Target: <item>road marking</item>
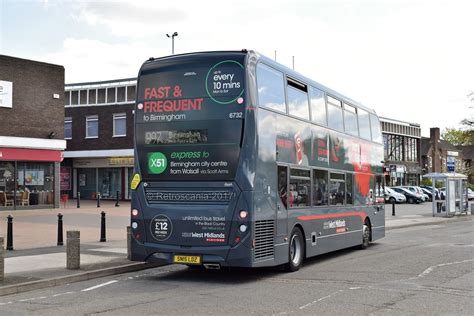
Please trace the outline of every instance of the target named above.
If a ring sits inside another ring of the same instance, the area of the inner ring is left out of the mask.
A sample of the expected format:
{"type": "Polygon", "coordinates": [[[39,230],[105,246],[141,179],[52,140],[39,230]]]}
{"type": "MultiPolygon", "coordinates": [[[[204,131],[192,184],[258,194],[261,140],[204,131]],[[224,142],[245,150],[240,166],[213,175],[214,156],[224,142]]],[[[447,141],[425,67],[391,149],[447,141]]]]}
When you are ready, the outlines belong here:
{"type": "Polygon", "coordinates": [[[328,298],[330,298],[335,295],[341,292],[343,292],[343,290],[339,290],[339,291],[334,292],[324,297],[320,298],[319,299],[302,306],[299,307],[300,310],[304,309],[312,305],[322,301],[328,298]]]}
{"type": "Polygon", "coordinates": [[[474,260],[474,259],[467,259],[469,260],[458,261],[456,262],[444,263],[432,266],[431,266],[426,269],[420,274],[418,276],[410,278],[410,280],[414,280],[425,277],[427,275],[434,271],[435,268],[453,265],[456,264],[460,264],[468,262],[473,262],[474,260]]]}
{"type": "Polygon", "coordinates": [[[97,289],[98,288],[112,284],[118,282],[118,280],[114,280],[104,283],[88,288],[82,290],[82,292],[85,292],[97,289]]]}

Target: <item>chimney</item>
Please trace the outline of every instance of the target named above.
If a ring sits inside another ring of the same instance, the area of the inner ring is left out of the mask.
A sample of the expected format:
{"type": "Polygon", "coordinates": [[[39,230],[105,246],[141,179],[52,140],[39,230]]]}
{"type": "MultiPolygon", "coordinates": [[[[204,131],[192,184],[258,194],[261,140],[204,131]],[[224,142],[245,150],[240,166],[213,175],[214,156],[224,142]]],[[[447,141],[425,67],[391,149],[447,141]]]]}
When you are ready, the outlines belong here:
{"type": "Polygon", "coordinates": [[[432,152],[432,172],[441,172],[441,152],[439,147],[440,135],[440,129],[437,127],[433,128],[430,128],[430,140],[432,152]]]}

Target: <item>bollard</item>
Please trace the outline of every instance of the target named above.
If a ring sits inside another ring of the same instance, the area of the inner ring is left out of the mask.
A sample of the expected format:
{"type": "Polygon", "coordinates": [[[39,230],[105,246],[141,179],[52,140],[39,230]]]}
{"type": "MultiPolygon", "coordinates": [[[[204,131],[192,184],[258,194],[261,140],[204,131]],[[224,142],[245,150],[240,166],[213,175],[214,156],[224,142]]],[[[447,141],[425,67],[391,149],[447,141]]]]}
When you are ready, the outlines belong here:
{"type": "Polygon", "coordinates": [[[80,192],[77,192],[77,208],[80,208],[80,194],[81,196],[80,192]]]}
{"type": "Polygon", "coordinates": [[[116,200],[115,207],[119,207],[119,192],[117,189],[116,200]]]}
{"type": "Polygon", "coordinates": [[[12,251],[13,250],[13,217],[10,215],[8,215],[7,220],[7,245],[6,250],[12,251]]]}
{"type": "Polygon", "coordinates": [[[395,201],[393,201],[392,204],[392,216],[395,216],[395,201]]]}
{"type": "Polygon", "coordinates": [[[101,213],[101,229],[100,242],[106,242],[106,214],[103,210],[101,213]]]}
{"type": "Polygon", "coordinates": [[[58,222],[57,239],[57,246],[63,246],[63,216],[60,212],[58,215],[58,222]]]}
{"type": "Polygon", "coordinates": [[[67,259],[66,266],[67,264],[67,269],[80,269],[80,231],[67,231],[67,240],[66,251],[67,259]]]}
{"type": "Polygon", "coordinates": [[[100,206],[101,199],[100,194],[99,192],[97,195],[97,208],[101,207],[100,206]]]}
{"type": "Polygon", "coordinates": [[[5,256],[4,247],[4,238],[2,237],[0,237],[0,281],[3,281],[4,279],[4,260],[5,256]]]}
{"type": "Polygon", "coordinates": [[[129,226],[127,226],[127,256],[128,260],[131,260],[131,227],[129,226]]]}

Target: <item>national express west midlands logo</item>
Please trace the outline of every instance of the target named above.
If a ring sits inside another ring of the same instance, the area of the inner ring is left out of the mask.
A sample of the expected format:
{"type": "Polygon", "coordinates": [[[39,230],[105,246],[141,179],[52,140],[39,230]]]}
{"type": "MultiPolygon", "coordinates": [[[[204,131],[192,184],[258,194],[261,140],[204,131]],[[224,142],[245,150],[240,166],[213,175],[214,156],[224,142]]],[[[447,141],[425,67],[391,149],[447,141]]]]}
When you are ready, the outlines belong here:
{"type": "Polygon", "coordinates": [[[148,156],[148,167],[149,173],[154,174],[160,174],[164,172],[166,170],[167,166],[167,159],[165,155],[163,153],[159,152],[155,152],[153,153],[149,153],[148,156]]]}

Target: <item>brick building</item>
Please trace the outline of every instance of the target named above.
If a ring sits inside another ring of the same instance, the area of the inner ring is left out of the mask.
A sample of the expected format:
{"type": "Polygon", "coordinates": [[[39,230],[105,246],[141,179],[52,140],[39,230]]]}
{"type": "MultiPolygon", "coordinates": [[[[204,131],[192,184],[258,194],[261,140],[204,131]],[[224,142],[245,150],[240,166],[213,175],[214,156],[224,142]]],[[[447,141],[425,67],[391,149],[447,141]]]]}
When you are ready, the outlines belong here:
{"type": "Polygon", "coordinates": [[[64,106],[63,108],[64,70],[63,66],[0,55],[0,210],[5,209],[37,208],[59,206],[59,190],[60,178],[59,169],[66,143],[63,138],[64,106]]]}
{"type": "Polygon", "coordinates": [[[133,113],[135,98],[136,78],[71,84],[65,85],[65,108],[64,129],[67,142],[67,149],[61,169],[62,174],[69,175],[70,183],[65,182],[61,190],[68,193],[72,197],[76,197],[79,191],[82,199],[95,199],[98,193],[105,199],[115,199],[118,191],[119,199],[129,199],[130,194],[129,185],[133,169],[133,113]]]}

